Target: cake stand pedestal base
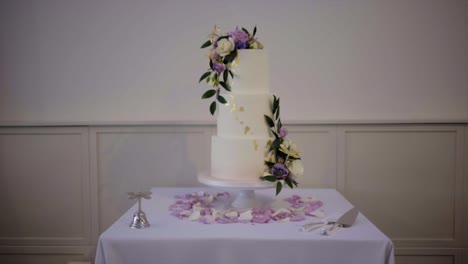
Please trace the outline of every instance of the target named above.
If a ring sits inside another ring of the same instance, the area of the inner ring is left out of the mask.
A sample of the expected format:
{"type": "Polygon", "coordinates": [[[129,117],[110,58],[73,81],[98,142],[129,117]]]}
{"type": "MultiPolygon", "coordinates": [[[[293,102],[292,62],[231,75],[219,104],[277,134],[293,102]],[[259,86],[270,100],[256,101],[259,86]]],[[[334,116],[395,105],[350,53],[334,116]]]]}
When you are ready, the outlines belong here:
{"type": "Polygon", "coordinates": [[[231,206],[237,209],[247,209],[257,207],[261,207],[270,201],[263,201],[256,196],[255,191],[257,189],[265,189],[274,187],[274,183],[258,180],[247,181],[243,180],[239,181],[229,180],[217,178],[211,176],[203,173],[200,173],[198,177],[199,182],[209,186],[216,187],[221,188],[219,189],[238,191],[236,196],[232,202],[231,206]]]}
{"type": "Polygon", "coordinates": [[[237,195],[231,204],[234,208],[240,209],[244,209],[258,207],[260,206],[260,204],[256,199],[255,191],[253,190],[240,190],[237,195]]]}

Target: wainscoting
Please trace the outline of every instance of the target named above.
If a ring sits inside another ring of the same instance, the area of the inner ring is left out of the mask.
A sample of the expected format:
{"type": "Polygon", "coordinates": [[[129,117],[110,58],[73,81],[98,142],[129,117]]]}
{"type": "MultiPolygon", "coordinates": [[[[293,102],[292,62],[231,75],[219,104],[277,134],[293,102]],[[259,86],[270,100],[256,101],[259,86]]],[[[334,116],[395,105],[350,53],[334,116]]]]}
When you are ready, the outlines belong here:
{"type": "MultiPolygon", "coordinates": [[[[120,125],[108,126],[0,127],[0,210],[5,214],[0,220],[0,263],[64,263],[76,261],[92,262],[98,236],[134,203],[126,198],[126,191],[148,190],[152,186],[201,186],[196,179],[197,173],[210,168],[210,137],[217,131],[213,125],[120,125]]],[[[301,187],[336,188],[393,240],[396,247],[397,263],[417,264],[422,263],[468,263],[468,124],[334,125],[311,125],[288,125],[290,136],[302,149],[306,173],[301,180],[301,187]]]]}

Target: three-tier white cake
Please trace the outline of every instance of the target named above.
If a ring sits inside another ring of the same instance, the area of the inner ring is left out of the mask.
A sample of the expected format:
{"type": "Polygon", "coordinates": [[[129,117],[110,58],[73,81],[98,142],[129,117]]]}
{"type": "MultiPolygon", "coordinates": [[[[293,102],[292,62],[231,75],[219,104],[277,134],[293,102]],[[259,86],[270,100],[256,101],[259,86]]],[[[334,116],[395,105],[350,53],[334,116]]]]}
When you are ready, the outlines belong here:
{"type": "Polygon", "coordinates": [[[225,182],[227,186],[261,186],[272,185],[267,182],[263,182],[259,179],[265,172],[265,163],[268,153],[268,143],[271,143],[272,137],[265,119],[264,115],[271,116],[272,95],[270,94],[268,57],[264,50],[238,50],[238,57],[232,68],[234,75],[231,85],[231,92],[226,92],[222,95],[227,99],[228,103],[220,106],[217,118],[217,135],[212,137],[211,148],[211,173],[210,177],[219,183],[225,182]]]}

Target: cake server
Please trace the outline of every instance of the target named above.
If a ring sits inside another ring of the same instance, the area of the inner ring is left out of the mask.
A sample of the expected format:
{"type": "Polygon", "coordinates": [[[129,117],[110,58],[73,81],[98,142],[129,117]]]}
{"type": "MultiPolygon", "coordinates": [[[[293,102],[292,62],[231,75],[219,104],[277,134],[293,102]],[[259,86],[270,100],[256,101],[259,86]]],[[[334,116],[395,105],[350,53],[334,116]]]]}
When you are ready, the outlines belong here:
{"type": "Polygon", "coordinates": [[[359,210],[355,207],[354,207],[347,211],[335,220],[333,220],[329,218],[325,220],[318,222],[314,222],[303,225],[302,229],[306,232],[310,232],[311,231],[319,228],[324,228],[324,230],[322,229],[322,234],[326,235],[331,232],[336,231],[337,228],[345,227],[349,227],[353,225],[359,213],[359,210]]]}

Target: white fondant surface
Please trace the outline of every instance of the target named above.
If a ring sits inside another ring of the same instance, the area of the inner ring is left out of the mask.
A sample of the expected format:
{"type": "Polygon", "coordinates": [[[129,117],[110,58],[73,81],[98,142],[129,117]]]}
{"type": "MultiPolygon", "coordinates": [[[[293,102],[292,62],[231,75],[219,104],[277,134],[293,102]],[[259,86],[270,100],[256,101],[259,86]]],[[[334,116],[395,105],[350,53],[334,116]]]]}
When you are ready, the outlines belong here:
{"type": "Polygon", "coordinates": [[[232,180],[235,179],[244,181],[247,180],[256,180],[263,175],[265,168],[264,162],[265,160],[266,145],[269,138],[248,139],[213,136],[212,138],[211,155],[211,176],[215,178],[232,180]],[[254,139],[258,145],[257,151],[255,150],[255,146],[254,139]]]}
{"type": "Polygon", "coordinates": [[[233,92],[228,95],[226,95],[229,105],[220,105],[217,123],[217,135],[223,137],[235,136],[258,137],[270,137],[269,127],[266,124],[264,116],[265,115],[271,116],[272,95],[268,93],[252,94],[241,94],[233,92]]]}
{"type": "Polygon", "coordinates": [[[232,92],[222,94],[229,101],[228,105],[220,105],[217,120],[217,136],[212,136],[211,155],[211,173],[206,177],[199,177],[199,181],[208,185],[249,187],[266,185],[258,178],[264,175],[268,140],[272,139],[268,126],[265,121],[264,115],[271,115],[272,96],[269,92],[269,68],[267,54],[262,50],[238,50],[238,56],[237,65],[232,68],[234,75],[231,84],[232,92]]]}
{"type": "Polygon", "coordinates": [[[234,77],[231,82],[232,92],[241,93],[270,93],[269,74],[269,63],[267,54],[265,50],[238,50],[238,65],[233,67],[232,70],[234,77]]]}
{"type": "Polygon", "coordinates": [[[211,186],[224,187],[230,190],[251,190],[258,189],[273,188],[276,184],[271,182],[266,181],[262,181],[259,179],[246,180],[238,179],[223,179],[217,178],[205,173],[200,173],[198,176],[198,180],[202,183],[206,185],[211,186]]]}

